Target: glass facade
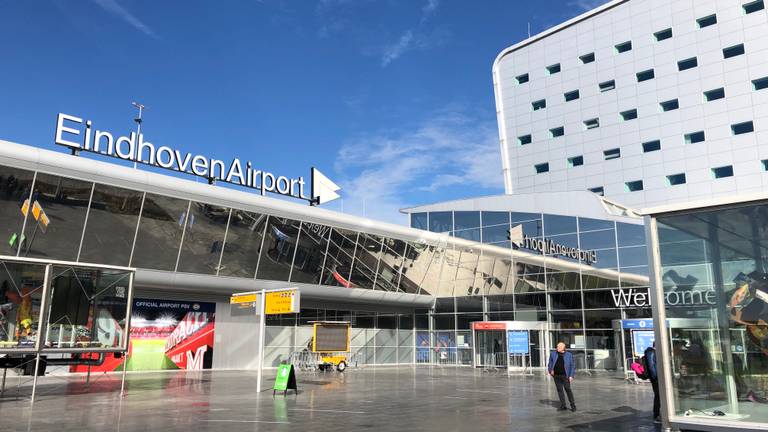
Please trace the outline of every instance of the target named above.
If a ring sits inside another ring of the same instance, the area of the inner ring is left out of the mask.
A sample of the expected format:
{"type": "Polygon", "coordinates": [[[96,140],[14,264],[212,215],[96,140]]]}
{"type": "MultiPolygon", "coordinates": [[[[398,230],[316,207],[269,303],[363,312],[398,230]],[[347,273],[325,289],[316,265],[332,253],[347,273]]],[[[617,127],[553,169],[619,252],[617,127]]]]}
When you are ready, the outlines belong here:
{"type": "Polygon", "coordinates": [[[679,319],[683,325],[670,325],[668,346],[671,356],[672,413],[681,416],[688,412],[695,416],[704,416],[712,422],[753,422],[764,426],[768,421],[768,411],[765,404],[768,400],[768,293],[768,203],[745,205],[660,216],[656,217],[659,248],[658,273],[662,282],[666,319],[679,319]],[[716,410],[721,411],[727,416],[706,415],[716,410]]]}

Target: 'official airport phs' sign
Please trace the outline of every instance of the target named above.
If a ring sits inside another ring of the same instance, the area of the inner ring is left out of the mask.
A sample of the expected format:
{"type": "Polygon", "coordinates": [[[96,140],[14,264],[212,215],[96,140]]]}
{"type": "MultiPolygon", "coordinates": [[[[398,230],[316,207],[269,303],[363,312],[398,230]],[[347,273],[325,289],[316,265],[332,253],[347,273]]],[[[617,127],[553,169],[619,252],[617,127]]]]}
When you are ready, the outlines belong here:
{"type": "Polygon", "coordinates": [[[190,174],[205,178],[211,183],[219,181],[255,189],[264,195],[268,192],[309,201],[313,205],[319,205],[339,198],[338,192],[341,188],[315,168],[311,168],[311,181],[309,195],[306,195],[306,184],[303,177],[293,178],[278,176],[270,172],[255,169],[250,161],[243,163],[236,157],[230,163],[200,155],[174,150],[166,146],[157,146],[132,132],[127,136],[118,136],[93,128],[92,121],[59,112],[57,119],[55,143],[70,148],[73,152],[84,151],[105,155],[125,160],[190,174]]]}

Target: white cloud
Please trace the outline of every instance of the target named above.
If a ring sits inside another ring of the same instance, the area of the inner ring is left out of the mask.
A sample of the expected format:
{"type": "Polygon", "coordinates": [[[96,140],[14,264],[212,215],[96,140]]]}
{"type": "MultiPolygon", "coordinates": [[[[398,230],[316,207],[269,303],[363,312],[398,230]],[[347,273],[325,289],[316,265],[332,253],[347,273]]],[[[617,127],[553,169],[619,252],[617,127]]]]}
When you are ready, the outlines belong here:
{"type": "Polygon", "coordinates": [[[439,0],[427,0],[426,4],[422,7],[422,21],[426,19],[434,13],[437,9],[439,5],[439,0]]]}
{"type": "Polygon", "coordinates": [[[390,46],[384,48],[381,62],[383,67],[387,65],[401,56],[407,51],[412,48],[413,36],[413,32],[409,30],[404,33],[396,43],[390,46]]]}
{"type": "Polygon", "coordinates": [[[145,24],[124,8],[115,0],[91,0],[106,11],[118,17],[136,29],[148,36],[158,39],[157,34],[145,24]]]}
{"type": "MultiPolygon", "coordinates": [[[[501,192],[503,184],[496,126],[491,122],[483,122],[457,111],[439,113],[411,128],[401,131],[386,131],[358,137],[342,146],[337,155],[335,170],[342,188],[344,211],[390,222],[404,223],[405,218],[397,211],[401,208],[435,201],[428,198],[432,193],[455,187],[483,189],[487,192],[501,192]],[[413,192],[417,192],[419,202],[411,202],[409,196],[413,192]]],[[[340,209],[340,201],[335,208],[340,209]]]]}

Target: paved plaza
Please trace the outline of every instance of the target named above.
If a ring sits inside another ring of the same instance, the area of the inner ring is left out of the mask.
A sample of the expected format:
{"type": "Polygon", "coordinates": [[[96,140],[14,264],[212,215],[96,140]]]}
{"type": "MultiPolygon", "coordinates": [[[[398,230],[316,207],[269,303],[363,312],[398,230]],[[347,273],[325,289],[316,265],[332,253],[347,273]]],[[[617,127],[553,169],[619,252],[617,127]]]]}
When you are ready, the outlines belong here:
{"type": "Polygon", "coordinates": [[[118,396],[120,375],[92,376],[89,392],[85,392],[84,379],[80,377],[60,378],[44,377],[38,388],[38,399],[31,409],[25,386],[18,387],[16,377],[9,379],[5,396],[0,401],[0,431],[115,431],[124,432],[174,430],[185,431],[362,431],[564,431],[652,431],[660,429],[651,422],[650,406],[652,393],[649,385],[631,385],[614,374],[579,375],[574,385],[578,409],[577,413],[557,411],[557,395],[553,384],[545,376],[515,377],[463,368],[400,367],[378,368],[369,367],[344,373],[302,374],[298,376],[299,394],[273,397],[271,389],[274,371],[267,372],[266,390],[260,395],[254,393],[256,378],[255,373],[235,371],[198,372],[130,373],[127,379],[127,396],[121,400],[118,396]]]}

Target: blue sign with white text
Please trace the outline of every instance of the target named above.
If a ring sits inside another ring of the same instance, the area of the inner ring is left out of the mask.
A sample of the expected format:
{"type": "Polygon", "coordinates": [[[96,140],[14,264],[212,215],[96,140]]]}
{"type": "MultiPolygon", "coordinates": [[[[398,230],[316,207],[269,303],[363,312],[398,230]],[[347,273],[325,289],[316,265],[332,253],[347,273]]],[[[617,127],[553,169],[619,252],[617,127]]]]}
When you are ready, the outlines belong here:
{"type": "Polygon", "coordinates": [[[641,357],[644,353],[647,348],[652,347],[655,339],[655,335],[652,330],[648,330],[640,331],[636,330],[632,332],[633,339],[634,355],[636,357],[641,357]]]}
{"type": "Polygon", "coordinates": [[[529,335],[527,331],[510,331],[507,333],[508,339],[508,354],[529,354],[529,335]]]}
{"type": "Polygon", "coordinates": [[[653,323],[653,319],[626,319],[622,321],[622,325],[624,329],[653,329],[654,327],[653,323]]]}

